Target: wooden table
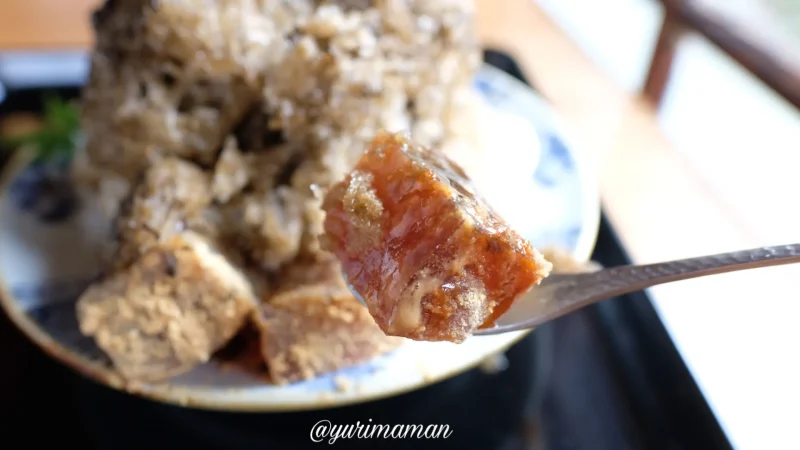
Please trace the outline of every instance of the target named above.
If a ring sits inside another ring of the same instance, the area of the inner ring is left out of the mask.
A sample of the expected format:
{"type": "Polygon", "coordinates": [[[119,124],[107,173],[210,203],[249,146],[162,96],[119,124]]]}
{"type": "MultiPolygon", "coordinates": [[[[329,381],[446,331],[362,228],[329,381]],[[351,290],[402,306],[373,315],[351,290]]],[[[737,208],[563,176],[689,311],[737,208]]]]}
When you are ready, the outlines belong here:
{"type": "Polygon", "coordinates": [[[92,37],[89,12],[100,2],[96,0],[2,0],[0,4],[0,51],[8,49],[81,49],[91,45],[92,37]]]}
{"type": "MultiPolygon", "coordinates": [[[[650,104],[626,93],[601,72],[531,0],[479,0],[479,32],[486,44],[511,53],[565,121],[576,142],[591,151],[607,214],[613,222],[633,259],[641,263],[763,245],[763,236],[748,227],[744,217],[720,201],[720,197],[665,138],[650,104]]],[[[721,327],[718,335],[707,340],[709,323],[717,325],[725,307],[740,317],[747,317],[751,299],[785,299],[785,292],[796,287],[787,282],[798,274],[786,268],[773,268],[742,274],[691,281],[652,289],[651,294],[669,332],[733,442],[754,444],[755,435],[790,436],[778,432],[794,429],[789,415],[767,419],[763,415],[778,402],[782,408],[797,400],[796,391],[781,398],[758,396],[765,381],[740,371],[740,359],[775,372],[781,370],[774,359],[769,359],[760,347],[791,338],[785,330],[795,327],[796,316],[777,317],[775,328],[764,336],[746,336],[730,326],[721,327]],[[750,413],[735,407],[746,400],[750,413]]],[[[3,0],[0,4],[0,49],[33,48],[85,48],[91,44],[87,13],[96,0],[3,0]]],[[[800,378],[795,372],[777,374],[789,383],[791,377],[800,378]]]]}

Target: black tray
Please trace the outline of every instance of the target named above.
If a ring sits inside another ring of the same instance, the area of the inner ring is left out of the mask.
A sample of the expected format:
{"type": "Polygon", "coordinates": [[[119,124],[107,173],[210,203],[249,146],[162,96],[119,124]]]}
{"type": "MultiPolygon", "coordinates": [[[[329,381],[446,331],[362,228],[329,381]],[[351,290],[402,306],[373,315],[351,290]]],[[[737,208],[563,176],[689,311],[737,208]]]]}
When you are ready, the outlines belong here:
{"type": "MultiPolygon", "coordinates": [[[[635,293],[588,308],[547,325],[522,340],[507,353],[509,368],[497,374],[488,374],[476,369],[405,395],[369,403],[323,411],[275,414],[238,414],[191,410],[157,403],[113,391],[64,370],[48,360],[38,383],[61,386],[55,394],[71,388],[71,396],[50,404],[43,395],[34,398],[34,404],[19,405],[21,413],[7,423],[11,435],[26,428],[24,410],[34,415],[37,408],[48,408],[49,423],[40,425],[71,427],[71,445],[113,450],[174,448],[213,449],[299,449],[320,447],[308,437],[313,424],[324,419],[340,425],[368,421],[385,424],[448,424],[454,433],[448,440],[339,440],[336,444],[339,448],[426,449],[529,449],[538,443],[549,449],[729,449],[729,445],[645,294],[635,293]],[[52,413],[60,405],[62,414],[52,413]]],[[[594,259],[605,265],[622,265],[630,262],[609,221],[603,215],[594,259]]],[[[0,106],[0,114],[23,111],[39,112],[44,89],[9,89],[0,106]]],[[[486,62],[529,84],[514,60],[504,53],[488,50],[483,54],[486,62]]],[[[79,93],[78,85],[46,89],[71,98],[79,93]]],[[[26,444],[45,443],[51,436],[25,434],[26,444]]]]}

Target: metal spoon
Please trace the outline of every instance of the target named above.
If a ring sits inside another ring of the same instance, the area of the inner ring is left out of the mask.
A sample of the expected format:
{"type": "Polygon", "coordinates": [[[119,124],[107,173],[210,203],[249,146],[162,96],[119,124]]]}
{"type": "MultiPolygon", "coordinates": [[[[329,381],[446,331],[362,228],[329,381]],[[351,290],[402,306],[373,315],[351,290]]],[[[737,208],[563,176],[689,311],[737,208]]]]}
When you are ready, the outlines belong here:
{"type": "MultiPolygon", "coordinates": [[[[766,247],[645,265],[633,265],[602,269],[594,272],[567,274],[552,274],[516,301],[508,311],[498,319],[495,327],[476,331],[473,335],[488,335],[530,329],[579,309],[607,299],[661,284],[729,272],[800,262],[800,244],[766,247]]],[[[351,286],[351,291],[361,303],[366,304],[364,300],[351,286]]]]}
{"type": "Polygon", "coordinates": [[[724,273],[800,262],[800,244],[765,247],[645,265],[633,265],[608,268],[593,272],[572,274],[552,274],[518,300],[497,322],[494,328],[478,330],[474,335],[490,335],[532,328],[576,310],[610,298],[666,283],[724,273]]]}

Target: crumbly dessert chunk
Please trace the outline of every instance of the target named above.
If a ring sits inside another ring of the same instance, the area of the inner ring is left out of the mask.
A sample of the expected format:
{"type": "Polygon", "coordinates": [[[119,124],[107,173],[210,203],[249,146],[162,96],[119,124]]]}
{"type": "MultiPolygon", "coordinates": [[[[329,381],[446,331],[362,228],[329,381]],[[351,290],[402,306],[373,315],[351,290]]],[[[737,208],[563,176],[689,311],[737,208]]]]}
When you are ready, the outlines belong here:
{"type": "MultiPolygon", "coordinates": [[[[210,36],[210,32],[198,34],[189,16],[205,18],[204,23],[216,21],[227,30],[233,27],[232,21],[248,22],[253,32],[262,25],[254,23],[254,16],[227,14],[224,5],[238,4],[244,9],[249,2],[216,2],[199,7],[204,2],[131,0],[127,1],[109,1],[94,15],[97,43],[91,58],[90,78],[82,97],[82,127],[86,136],[86,149],[92,165],[132,181],[156,156],[179,156],[212,165],[224,138],[257,102],[260,83],[245,78],[247,69],[229,62],[241,70],[219,70],[214,58],[219,52],[204,53],[201,39],[228,40],[228,36],[210,36]],[[202,47],[189,51],[181,38],[190,35],[197,38],[191,42],[202,47]],[[219,22],[221,16],[225,16],[225,23],[219,22]]],[[[215,47],[211,41],[206,41],[206,48],[215,47]]],[[[258,36],[244,32],[241,36],[258,36]]]]}
{"type": "Polygon", "coordinates": [[[325,261],[302,263],[289,267],[283,272],[278,290],[261,309],[256,320],[261,330],[262,350],[272,382],[281,384],[311,378],[319,374],[367,361],[397,347],[402,341],[397,338],[386,336],[376,324],[365,307],[356,300],[341,279],[338,262],[331,258],[325,261]]]}
{"type": "Polygon", "coordinates": [[[268,273],[272,273],[296,258],[300,250],[301,241],[304,230],[303,197],[289,187],[281,186],[272,191],[259,193],[248,193],[220,208],[223,215],[223,229],[228,241],[240,251],[243,256],[255,266],[268,273]]]}
{"type": "Polygon", "coordinates": [[[387,334],[419,340],[461,342],[478,328],[489,326],[510,307],[514,300],[548,275],[552,264],[504,222],[475,191],[463,170],[441,153],[425,149],[402,136],[382,133],[373,141],[349,175],[330,190],[325,199],[327,245],[340,261],[352,287],[364,298],[373,317],[387,334]]]}
{"type": "Polygon", "coordinates": [[[211,201],[209,176],[194,164],[177,158],[169,158],[157,162],[147,169],[122,207],[116,222],[116,239],[118,246],[113,264],[118,267],[127,265],[153,245],[170,239],[190,229],[202,230],[206,224],[204,220],[204,213],[211,201]]]}
{"type": "Polygon", "coordinates": [[[97,51],[92,57],[90,78],[82,96],[82,128],[86,137],[86,150],[93,165],[132,180],[155,158],[162,156],[180,156],[207,165],[213,165],[224,139],[258,99],[255,90],[239,78],[228,76],[216,76],[188,71],[182,66],[156,55],[145,54],[111,55],[97,51]]]}
{"type": "Polygon", "coordinates": [[[294,16],[307,14],[314,2],[310,0],[229,0],[210,2],[203,0],[161,0],[156,4],[151,1],[144,2],[144,37],[161,52],[176,60],[188,62],[214,75],[236,75],[253,82],[262,76],[265,70],[279,62],[280,53],[288,44],[285,40],[275,39],[276,36],[291,34],[295,24],[294,16]]]}
{"type": "Polygon", "coordinates": [[[212,353],[229,341],[247,320],[258,303],[257,291],[240,269],[234,266],[204,238],[192,233],[183,233],[148,249],[128,267],[118,270],[89,288],[78,301],[77,310],[81,332],[94,338],[99,346],[111,359],[118,371],[129,380],[158,381],[186,372],[199,363],[208,361],[212,353]]]}
{"type": "MultiPolygon", "coordinates": [[[[307,152],[291,179],[291,185],[301,193],[311,185],[326,187],[339,180],[352,166],[377,130],[409,131],[414,139],[426,145],[438,146],[454,137],[455,117],[464,104],[480,59],[472,21],[473,7],[471,0],[432,1],[428,0],[406,1],[320,2],[309,16],[299,21],[299,27],[278,71],[268,72],[264,89],[265,103],[271,116],[288,141],[306,147],[307,152]]],[[[323,215],[319,214],[320,202],[309,200],[306,204],[306,225],[301,251],[312,254],[319,251],[318,233],[322,228],[323,215]]]]}
{"type": "Polygon", "coordinates": [[[211,189],[213,198],[216,202],[223,204],[229,201],[246,187],[250,180],[250,172],[246,158],[238,147],[235,138],[231,136],[227,139],[224,147],[215,165],[211,189]]]}
{"type": "MultiPolygon", "coordinates": [[[[260,118],[255,128],[281,134],[282,151],[242,138],[239,147],[245,153],[270,153],[267,157],[244,155],[257,162],[293,155],[279,166],[281,176],[252,181],[256,199],[275,187],[268,180],[288,185],[298,193],[286,207],[288,217],[302,209],[301,232],[295,244],[303,254],[320,253],[318,235],[322,228],[320,202],[308,188],[313,185],[324,187],[339,179],[356,160],[360,151],[377,129],[410,130],[415,139],[428,145],[438,145],[453,135],[454,120],[480,61],[472,20],[473,6],[470,0],[414,0],[407,2],[361,1],[258,1],[229,0],[224,2],[132,0],[128,2],[110,1],[94,16],[98,43],[93,55],[90,81],[84,93],[83,115],[88,157],[83,160],[93,170],[78,170],[79,178],[99,192],[111,206],[124,198],[128,186],[157,156],[172,155],[196,161],[205,167],[213,166],[226,137],[237,134],[253,117],[260,118]]],[[[271,252],[259,251],[267,260],[260,265],[273,268],[286,262],[282,251],[274,261],[269,260],[271,252]]]]}

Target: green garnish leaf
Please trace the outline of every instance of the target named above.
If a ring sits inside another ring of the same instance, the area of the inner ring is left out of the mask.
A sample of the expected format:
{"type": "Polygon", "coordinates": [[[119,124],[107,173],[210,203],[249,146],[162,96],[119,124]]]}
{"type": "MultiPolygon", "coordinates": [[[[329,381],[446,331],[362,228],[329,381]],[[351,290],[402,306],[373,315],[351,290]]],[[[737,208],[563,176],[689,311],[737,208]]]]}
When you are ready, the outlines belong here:
{"type": "Polygon", "coordinates": [[[3,146],[12,149],[27,147],[34,149],[36,153],[35,162],[45,162],[60,155],[71,156],[75,148],[75,139],[80,130],[80,116],[78,108],[74,105],[61,99],[54,95],[49,94],[44,97],[44,123],[41,129],[24,135],[5,138],[0,142],[3,146]]]}

